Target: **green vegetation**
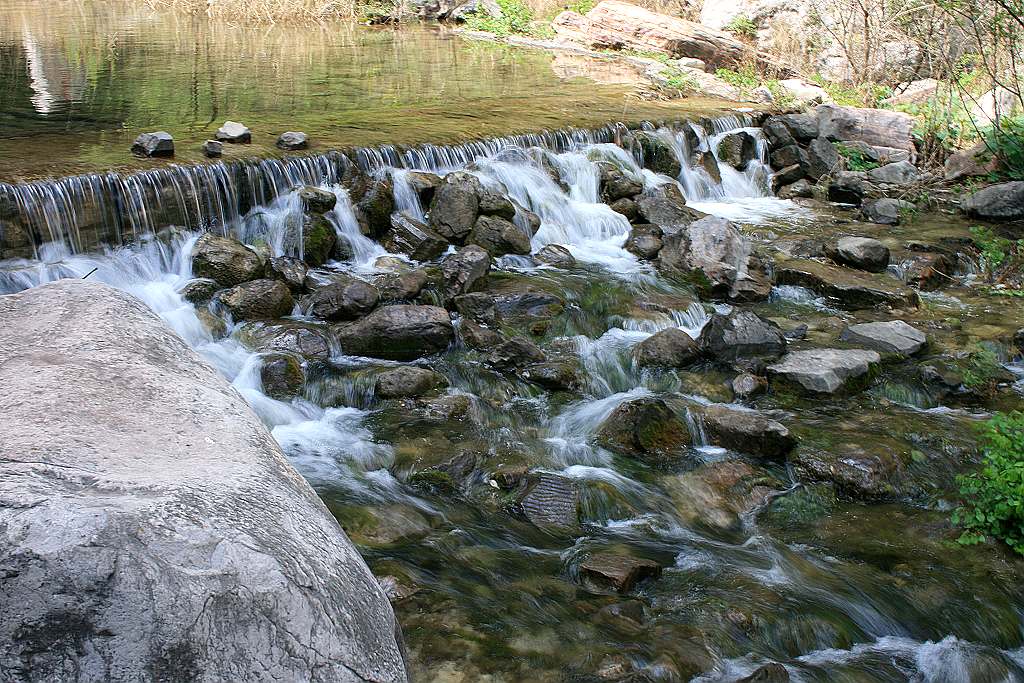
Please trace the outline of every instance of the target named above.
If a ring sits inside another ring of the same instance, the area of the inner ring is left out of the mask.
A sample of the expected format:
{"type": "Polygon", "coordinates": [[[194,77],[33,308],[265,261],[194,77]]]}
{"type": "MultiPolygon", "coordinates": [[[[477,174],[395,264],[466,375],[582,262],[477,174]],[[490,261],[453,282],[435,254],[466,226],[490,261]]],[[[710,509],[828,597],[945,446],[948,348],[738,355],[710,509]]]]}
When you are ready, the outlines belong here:
{"type": "Polygon", "coordinates": [[[1024,180],[1024,115],[1020,115],[1010,118],[1004,118],[998,127],[991,126],[982,131],[982,136],[990,153],[1001,161],[1003,168],[994,179],[1008,178],[1014,180],[1024,180]]]}
{"type": "Polygon", "coordinates": [[[982,467],[980,471],[959,477],[960,491],[965,503],[952,516],[953,523],[961,526],[965,529],[958,540],[961,544],[971,545],[983,542],[990,538],[1001,540],[1017,553],[1024,555],[1024,413],[1015,411],[1008,414],[997,413],[982,426],[982,467]]]}
{"type": "Polygon", "coordinates": [[[567,5],[565,9],[581,14],[585,14],[591,10],[597,4],[597,0],[575,0],[575,1],[567,5]]]}
{"type": "Polygon", "coordinates": [[[852,171],[867,171],[879,167],[878,163],[868,156],[865,150],[842,143],[837,143],[836,148],[840,155],[844,157],[848,169],[852,171]]]}
{"type": "Polygon", "coordinates": [[[736,70],[724,68],[720,68],[715,72],[716,76],[731,85],[738,88],[744,92],[748,92],[761,85],[761,80],[754,67],[748,65],[736,70]]]}
{"type": "Polygon", "coordinates": [[[974,226],[969,229],[972,239],[980,254],[980,264],[989,283],[996,280],[998,275],[1001,279],[1005,279],[1006,271],[1015,266],[1018,259],[1018,255],[1024,246],[1024,240],[1014,241],[996,234],[991,228],[980,226],[974,226]]]}
{"type": "Polygon", "coordinates": [[[978,343],[961,365],[961,370],[964,386],[980,394],[990,395],[995,392],[998,381],[1004,375],[1004,370],[995,351],[978,343]]]}
{"type": "Polygon", "coordinates": [[[522,0],[496,0],[502,12],[502,17],[493,17],[483,14],[474,13],[467,17],[466,26],[472,30],[492,33],[499,37],[503,37],[515,34],[522,35],[537,35],[539,31],[535,30],[533,13],[529,6],[522,0]]]}
{"type": "Polygon", "coordinates": [[[757,37],[758,26],[754,21],[747,17],[739,14],[723,27],[725,30],[739,36],[752,39],[757,37]]]}

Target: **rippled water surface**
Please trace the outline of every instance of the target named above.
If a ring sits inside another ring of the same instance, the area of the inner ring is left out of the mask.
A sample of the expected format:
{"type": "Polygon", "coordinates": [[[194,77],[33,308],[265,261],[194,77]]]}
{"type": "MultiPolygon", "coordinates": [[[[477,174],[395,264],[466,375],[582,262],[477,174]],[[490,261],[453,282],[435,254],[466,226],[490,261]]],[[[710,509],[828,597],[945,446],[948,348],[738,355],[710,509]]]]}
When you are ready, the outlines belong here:
{"type": "Polygon", "coordinates": [[[201,161],[201,145],[227,119],[243,122],[253,130],[253,145],[228,148],[227,158],[271,151],[277,135],[289,129],[308,132],[316,150],[381,143],[448,142],[482,136],[659,116],[713,106],[699,100],[676,104],[641,103],[623,86],[603,85],[572,75],[577,71],[542,51],[468,41],[436,27],[409,25],[399,30],[344,23],[250,27],[154,12],[140,2],[85,0],[0,0],[0,181],[136,165],[127,151],[137,133],[165,129],[177,138],[177,161],[201,161]]]}

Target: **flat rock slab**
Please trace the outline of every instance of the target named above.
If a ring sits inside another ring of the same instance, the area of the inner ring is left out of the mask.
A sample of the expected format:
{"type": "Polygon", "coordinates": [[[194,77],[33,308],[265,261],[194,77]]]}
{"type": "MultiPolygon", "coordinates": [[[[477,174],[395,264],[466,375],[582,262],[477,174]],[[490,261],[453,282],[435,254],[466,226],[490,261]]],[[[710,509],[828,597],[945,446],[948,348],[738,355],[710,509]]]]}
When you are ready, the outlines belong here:
{"type": "Polygon", "coordinates": [[[881,361],[880,355],[875,351],[855,349],[848,350],[824,348],[790,352],[777,363],[767,367],[768,371],[774,379],[780,379],[814,393],[832,394],[844,389],[849,389],[859,380],[867,379],[873,366],[881,361]]]}
{"type": "Polygon", "coordinates": [[[925,334],[903,321],[899,320],[894,321],[862,323],[849,326],[843,330],[840,336],[840,340],[872,349],[881,353],[889,353],[904,356],[909,356],[915,354],[925,346],[927,339],[925,334]]]}
{"type": "Polygon", "coordinates": [[[65,280],[0,298],[0,408],[5,418],[0,424],[0,677],[7,681],[347,681],[407,681],[398,628],[386,596],[337,523],[236,390],[138,299],[102,284],[80,280],[65,280]]]}
{"type": "Polygon", "coordinates": [[[609,552],[594,554],[580,565],[580,574],[583,579],[601,588],[611,588],[621,593],[628,592],[640,581],[649,578],[656,578],[661,575],[662,568],[658,563],[651,560],[639,558],[609,552]]]}
{"type": "Polygon", "coordinates": [[[868,309],[883,306],[894,308],[910,307],[915,308],[919,305],[919,297],[915,291],[902,285],[886,275],[855,271],[810,260],[790,259],[778,263],[776,270],[776,283],[782,285],[794,285],[807,288],[828,299],[837,307],[846,310],[868,309]]]}

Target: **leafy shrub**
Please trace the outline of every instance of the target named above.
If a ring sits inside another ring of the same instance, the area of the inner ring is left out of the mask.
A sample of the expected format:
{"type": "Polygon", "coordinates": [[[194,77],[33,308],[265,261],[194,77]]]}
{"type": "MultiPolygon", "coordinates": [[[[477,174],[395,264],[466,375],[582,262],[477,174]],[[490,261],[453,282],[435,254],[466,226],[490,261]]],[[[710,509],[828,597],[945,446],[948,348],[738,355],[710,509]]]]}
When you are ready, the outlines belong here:
{"type": "Polygon", "coordinates": [[[532,33],[534,17],[531,8],[522,0],[496,0],[502,12],[502,17],[492,17],[487,15],[474,13],[467,16],[466,25],[470,30],[489,32],[501,37],[515,34],[528,35],[532,33]]]}
{"type": "Polygon", "coordinates": [[[736,15],[729,23],[724,26],[724,30],[739,36],[752,39],[757,37],[758,26],[754,21],[747,17],[742,15],[736,15]]]}
{"type": "Polygon", "coordinates": [[[960,492],[965,502],[952,515],[952,522],[965,529],[958,540],[961,544],[970,545],[982,542],[990,537],[1004,542],[1017,553],[1024,555],[1024,413],[1015,411],[1008,414],[997,413],[982,426],[982,468],[978,472],[958,477],[960,492]]]}
{"type": "Polygon", "coordinates": [[[1024,180],[1024,115],[1019,115],[1012,118],[1008,117],[1001,120],[998,126],[991,126],[984,130],[982,134],[990,153],[1001,161],[1004,169],[1000,174],[1013,180],[1024,180]]]}
{"type": "Polygon", "coordinates": [[[879,164],[868,156],[864,150],[841,143],[835,144],[838,152],[846,161],[847,168],[852,171],[867,171],[879,167],[879,164]]]}

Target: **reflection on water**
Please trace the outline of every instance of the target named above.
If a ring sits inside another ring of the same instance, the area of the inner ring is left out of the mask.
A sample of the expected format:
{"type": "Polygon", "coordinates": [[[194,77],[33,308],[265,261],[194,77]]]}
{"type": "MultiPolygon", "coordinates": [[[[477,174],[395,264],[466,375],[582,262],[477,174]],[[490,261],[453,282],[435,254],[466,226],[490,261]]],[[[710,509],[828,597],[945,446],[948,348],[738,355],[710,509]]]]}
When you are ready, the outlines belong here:
{"type": "MultiPolygon", "coordinates": [[[[0,0],[0,179],[79,172],[140,163],[126,153],[132,139],[143,130],[164,129],[176,136],[178,161],[201,161],[200,145],[227,119],[244,121],[253,131],[254,145],[228,149],[228,157],[271,151],[277,135],[286,130],[306,130],[319,150],[344,145],[442,141],[627,119],[656,118],[680,111],[678,105],[639,102],[624,85],[600,85],[572,73],[554,72],[550,55],[540,51],[466,41],[436,27],[371,28],[342,23],[289,26],[240,27],[205,19],[153,12],[138,2],[79,0],[0,0]]],[[[703,105],[689,100],[687,109],[703,105]]]]}

